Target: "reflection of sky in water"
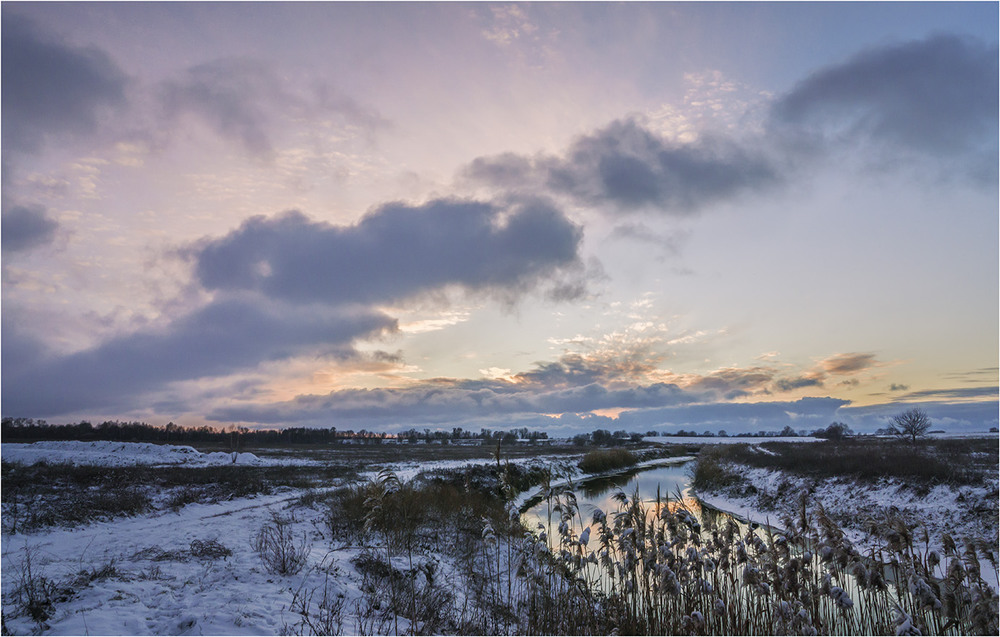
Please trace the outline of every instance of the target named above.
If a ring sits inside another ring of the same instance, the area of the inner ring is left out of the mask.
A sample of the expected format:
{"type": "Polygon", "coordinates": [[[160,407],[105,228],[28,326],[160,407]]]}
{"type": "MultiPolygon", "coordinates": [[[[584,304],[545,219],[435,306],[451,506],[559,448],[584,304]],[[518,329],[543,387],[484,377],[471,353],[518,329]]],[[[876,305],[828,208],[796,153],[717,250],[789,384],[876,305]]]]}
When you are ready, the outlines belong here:
{"type": "MultiPolygon", "coordinates": [[[[658,487],[661,501],[677,501],[679,494],[686,509],[700,517],[701,507],[697,500],[690,495],[690,462],[638,471],[629,471],[613,476],[581,480],[576,483],[577,501],[584,526],[590,525],[595,508],[599,508],[610,517],[620,506],[613,496],[621,490],[631,499],[637,491],[647,505],[648,515],[654,515],[658,487]]],[[[547,516],[547,504],[544,500],[525,511],[523,518],[529,529],[536,529],[539,522],[545,523],[547,516]]],[[[553,527],[558,526],[559,513],[553,512],[553,527]]],[[[582,531],[577,523],[577,532],[582,531]]]]}

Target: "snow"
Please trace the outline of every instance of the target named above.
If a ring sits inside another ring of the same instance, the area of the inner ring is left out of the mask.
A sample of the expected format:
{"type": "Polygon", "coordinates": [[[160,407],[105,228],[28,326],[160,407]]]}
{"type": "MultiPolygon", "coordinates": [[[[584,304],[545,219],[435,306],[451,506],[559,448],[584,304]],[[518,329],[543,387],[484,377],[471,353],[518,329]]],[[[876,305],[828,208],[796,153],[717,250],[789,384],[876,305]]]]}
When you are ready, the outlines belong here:
{"type": "MultiPolygon", "coordinates": [[[[49,530],[28,535],[3,536],[3,578],[5,592],[18,581],[26,552],[33,553],[33,570],[54,582],[73,581],[81,571],[97,570],[113,561],[121,576],[89,582],[67,602],[58,604],[45,634],[60,635],[108,634],[212,634],[216,635],[277,634],[297,619],[289,610],[293,591],[301,586],[321,587],[325,578],[321,571],[331,554],[329,541],[324,541],[319,512],[309,509],[297,509],[296,533],[305,533],[312,548],[308,568],[297,576],[286,577],[269,574],[250,545],[250,536],[269,521],[272,511],[287,514],[286,507],[294,498],[287,493],[233,502],[189,505],[180,510],[92,524],[83,528],[49,530]],[[200,560],[188,555],[192,540],[218,540],[234,553],[225,559],[200,560]],[[178,559],[155,559],[155,547],[178,559]]],[[[8,627],[15,633],[32,632],[33,624],[27,617],[7,617],[8,627]]],[[[359,594],[348,576],[338,587],[345,592],[359,594]]],[[[349,564],[348,560],[336,559],[338,565],[349,564]]]]}
{"type": "MultiPolygon", "coordinates": [[[[863,527],[867,519],[884,520],[895,514],[901,517],[909,524],[923,526],[928,532],[931,550],[942,552],[942,533],[947,532],[959,543],[965,538],[985,538],[994,547],[998,536],[998,516],[975,516],[971,510],[985,506],[997,510],[997,482],[996,478],[981,486],[962,486],[938,485],[919,495],[913,488],[897,480],[883,480],[872,485],[848,479],[832,479],[816,480],[789,475],[780,471],[735,465],[730,466],[757,490],[757,494],[749,497],[735,495],[730,492],[698,492],[698,498],[710,506],[736,515],[747,520],[781,528],[780,513],[787,512],[795,520],[794,509],[798,504],[800,492],[808,492],[810,504],[821,503],[825,510],[842,528],[851,542],[862,552],[879,541],[867,534],[863,527]]],[[[998,573],[987,559],[980,559],[982,577],[994,588],[998,590],[998,573]]],[[[921,537],[918,529],[914,537],[921,537]]]]}
{"type": "MultiPolygon", "coordinates": [[[[326,524],[324,508],[298,505],[302,491],[286,488],[275,493],[208,504],[189,504],[175,511],[164,509],[140,516],[93,522],[85,526],[50,528],[25,534],[4,534],[0,540],[5,626],[12,634],[78,635],[269,635],[308,632],[295,605],[311,595],[310,610],[316,614],[326,586],[331,599],[343,600],[343,634],[359,634],[368,629],[357,624],[357,606],[364,600],[363,577],[353,563],[364,551],[361,547],[336,545],[326,524]],[[301,538],[308,551],[306,567],[296,575],[280,575],[268,572],[252,544],[252,538],[275,514],[291,520],[294,538],[301,538]],[[41,577],[67,591],[68,598],[58,600],[50,617],[40,626],[24,613],[15,611],[13,601],[28,564],[35,579],[41,577]],[[197,557],[192,550],[192,541],[218,541],[232,553],[215,559],[197,557]],[[91,577],[107,567],[114,567],[110,577],[91,577]]],[[[199,452],[190,447],[136,443],[46,442],[2,445],[3,460],[29,463],[45,461],[111,466],[150,465],[203,465],[233,462],[230,454],[199,452]]],[[[494,459],[388,464],[404,482],[424,471],[456,468],[470,464],[492,464],[494,459]]],[[[459,581],[458,567],[445,556],[432,553],[423,557],[437,563],[440,581],[459,581]]],[[[268,461],[249,454],[239,454],[237,464],[258,464],[268,461]]],[[[392,562],[397,569],[406,570],[407,565],[398,557],[392,562]]],[[[406,621],[400,617],[400,630],[406,632],[406,621]]]]}
{"type": "Polygon", "coordinates": [[[646,443],[667,444],[691,444],[695,445],[718,444],[761,444],[771,442],[793,442],[802,443],[817,442],[821,439],[808,436],[784,437],[779,436],[771,437],[739,436],[729,436],[725,437],[713,436],[700,437],[696,436],[648,436],[643,439],[646,443]]]}
{"type": "MultiPolygon", "coordinates": [[[[305,630],[293,605],[303,595],[318,591],[311,602],[314,612],[326,585],[332,598],[344,600],[344,634],[358,634],[367,628],[356,625],[356,605],[363,600],[362,577],[353,562],[364,549],[336,544],[326,526],[323,509],[297,505],[301,490],[284,489],[272,494],[208,504],[190,504],[177,510],[160,510],[141,516],[102,521],[71,528],[51,528],[26,534],[2,535],[0,546],[6,628],[15,634],[80,635],[90,634],[169,635],[271,635],[305,630]],[[276,514],[291,519],[293,532],[310,550],[305,568],[295,576],[268,573],[250,540],[276,514]],[[11,596],[20,583],[28,559],[33,573],[71,590],[42,628],[23,613],[11,613],[11,596]],[[199,558],[190,550],[195,540],[219,542],[232,552],[228,557],[199,558]],[[109,565],[114,567],[111,577],[90,577],[109,565]]],[[[747,472],[748,480],[764,493],[793,492],[806,488],[840,520],[868,510],[877,515],[891,507],[922,520],[938,520],[958,538],[975,532],[996,538],[996,528],[978,528],[960,515],[971,503],[990,498],[989,488],[937,486],[919,497],[908,493],[906,485],[888,482],[869,486],[836,480],[805,483],[773,471],[756,469],[747,472]]],[[[113,466],[231,464],[230,454],[199,452],[190,447],[136,443],[82,443],[2,444],[3,459],[24,462],[50,461],[113,466]]],[[[759,506],[759,501],[716,493],[699,495],[711,505],[763,523],[777,523],[776,515],[759,506]]],[[[492,459],[388,464],[404,482],[424,471],[494,463],[492,459]]],[[[439,579],[461,581],[458,567],[442,554],[425,556],[439,564],[439,579]]],[[[241,453],[236,462],[253,464],[279,461],[241,453]]],[[[866,540],[862,531],[848,528],[852,539],[860,548],[866,540]]],[[[995,571],[985,562],[981,572],[995,580],[995,571]]],[[[402,570],[407,564],[393,562],[402,570]]]]}
{"type": "Polygon", "coordinates": [[[112,466],[163,465],[206,466],[232,464],[258,466],[277,464],[307,464],[306,460],[285,458],[262,458],[252,453],[237,453],[235,460],[232,453],[220,452],[202,453],[190,446],[169,445],[163,444],[101,441],[44,441],[32,443],[2,443],[2,457],[4,461],[34,464],[43,461],[51,463],[66,463],[76,465],[112,466]]]}
{"type": "MultiPolygon", "coordinates": [[[[387,465],[382,469],[369,471],[359,474],[362,479],[375,479],[380,471],[387,469],[393,472],[401,482],[406,482],[425,472],[435,472],[461,469],[467,466],[488,466],[496,464],[496,458],[480,458],[476,459],[450,460],[413,462],[400,462],[387,465]]],[[[553,455],[551,456],[539,456],[528,459],[519,459],[518,463],[524,463],[546,465],[553,465],[564,462],[570,457],[563,455],[553,455]]]]}

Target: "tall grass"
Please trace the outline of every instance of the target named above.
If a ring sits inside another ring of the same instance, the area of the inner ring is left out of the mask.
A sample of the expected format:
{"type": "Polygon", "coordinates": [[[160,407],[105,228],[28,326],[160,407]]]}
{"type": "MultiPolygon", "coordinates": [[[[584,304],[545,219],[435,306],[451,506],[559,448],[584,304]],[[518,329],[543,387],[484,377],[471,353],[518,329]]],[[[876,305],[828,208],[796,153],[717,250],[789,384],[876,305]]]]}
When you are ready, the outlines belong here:
{"type": "MultiPolygon", "coordinates": [[[[341,505],[382,493],[380,508],[366,518],[379,521],[355,536],[372,550],[365,567],[371,597],[362,631],[480,634],[917,634],[997,634],[997,597],[979,574],[979,557],[996,558],[985,546],[948,540],[941,555],[928,550],[928,539],[918,536],[898,519],[870,531],[883,539],[880,547],[861,553],[820,506],[799,500],[795,519],[783,520],[785,532],[737,524],[733,519],[703,513],[700,519],[683,501],[657,497],[653,502],[618,492],[615,510],[584,512],[578,507],[573,482],[550,472],[541,485],[548,518],[537,529],[526,529],[512,507],[502,464],[497,464],[500,489],[483,492],[442,483],[394,485],[383,492],[376,482],[361,488],[367,494],[346,492],[330,501],[340,518],[351,517],[341,505]],[[417,554],[430,549],[453,556],[460,566],[454,600],[434,591],[417,554]],[[449,616],[441,604],[458,603],[449,616]]],[[[342,518],[335,528],[342,533],[347,527],[342,518]]],[[[365,518],[365,507],[354,509],[365,518]]]]}
{"type": "Polygon", "coordinates": [[[820,507],[809,507],[803,499],[798,520],[786,520],[787,533],[738,526],[732,519],[700,521],[680,502],[662,499],[649,503],[619,492],[617,511],[595,511],[585,527],[569,499],[561,501],[557,539],[539,537],[537,548],[544,548],[529,581],[536,583],[530,597],[512,602],[527,609],[525,629],[528,633],[713,634],[876,634],[915,629],[924,634],[994,634],[997,628],[997,596],[979,575],[978,566],[984,547],[966,543],[964,553],[953,544],[943,555],[930,554],[903,527],[887,530],[884,546],[865,555],[856,550],[820,507]]]}
{"type": "Polygon", "coordinates": [[[597,473],[619,469],[635,465],[638,461],[638,457],[628,449],[612,448],[610,449],[596,449],[587,453],[578,464],[579,468],[585,473],[597,473]]]}

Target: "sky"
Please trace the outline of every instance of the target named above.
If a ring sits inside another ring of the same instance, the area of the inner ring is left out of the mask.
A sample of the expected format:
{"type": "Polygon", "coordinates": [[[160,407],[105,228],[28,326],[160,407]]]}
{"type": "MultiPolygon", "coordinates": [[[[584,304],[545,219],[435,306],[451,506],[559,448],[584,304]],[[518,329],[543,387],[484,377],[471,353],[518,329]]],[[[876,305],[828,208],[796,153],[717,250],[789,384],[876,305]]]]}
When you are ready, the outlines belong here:
{"type": "Polygon", "coordinates": [[[982,431],[998,423],[998,236],[998,4],[981,3],[93,3],[2,3],[2,341],[2,415],[60,422],[123,420],[228,427],[317,427],[377,431],[529,427],[560,436],[598,429],[669,432],[812,430],[838,421],[866,433],[914,405],[928,412],[936,429],[982,431]]]}

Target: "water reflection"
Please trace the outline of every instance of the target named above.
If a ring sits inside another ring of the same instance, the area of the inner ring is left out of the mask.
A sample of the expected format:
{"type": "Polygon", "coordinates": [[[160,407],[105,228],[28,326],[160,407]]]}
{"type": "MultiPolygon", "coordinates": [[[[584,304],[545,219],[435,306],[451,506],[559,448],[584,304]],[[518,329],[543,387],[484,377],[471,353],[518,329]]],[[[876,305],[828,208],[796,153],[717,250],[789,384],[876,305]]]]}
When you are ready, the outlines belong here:
{"type": "MultiPolygon", "coordinates": [[[[575,519],[578,533],[589,524],[596,508],[609,515],[619,509],[619,503],[614,497],[622,491],[631,499],[637,494],[644,501],[650,520],[658,513],[657,501],[671,508],[684,507],[700,519],[704,513],[701,504],[690,492],[690,473],[691,461],[678,464],[671,464],[633,468],[617,474],[586,478],[572,485],[577,498],[578,514],[575,519]]],[[[522,508],[522,517],[529,528],[538,528],[539,523],[545,528],[549,519],[550,507],[558,502],[548,503],[541,494],[536,494],[527,500],[522,508]]],[[[557,525],[560,520],[559,514],[551,510],[553,523],[557,525]]]]}

